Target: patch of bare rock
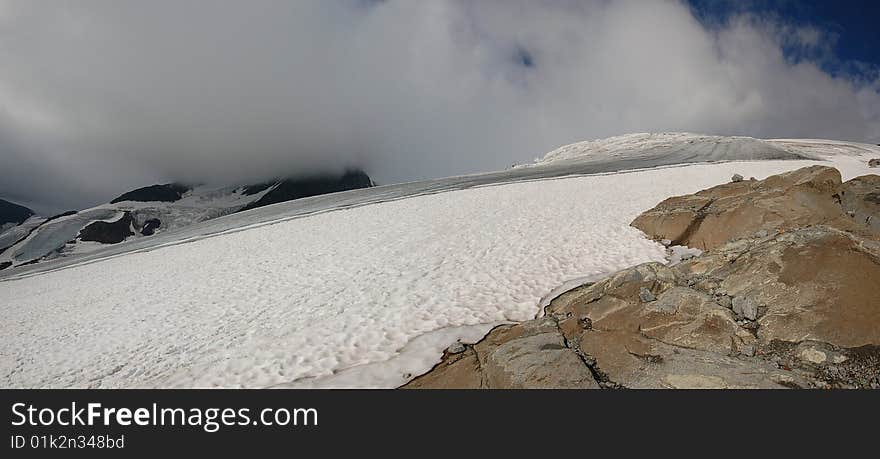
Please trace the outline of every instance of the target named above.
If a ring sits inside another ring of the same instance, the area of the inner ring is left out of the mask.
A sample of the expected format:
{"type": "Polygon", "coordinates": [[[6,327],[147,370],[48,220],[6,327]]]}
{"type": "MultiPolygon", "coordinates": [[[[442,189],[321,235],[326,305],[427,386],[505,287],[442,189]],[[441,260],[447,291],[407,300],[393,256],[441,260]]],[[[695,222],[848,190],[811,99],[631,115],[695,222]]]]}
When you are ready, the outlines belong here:
{"type": "Polygon", "coordinates": [[[737,180],[691,195],[667,199],[638,217],[632,224],[654,239],[702,249],[703,253],[673,265],[649,263],[622,270],[603,280],[568,291],[551,302],[541,318],[519,324],[500,326],[475,345],[456,345],[433,370],[409,382],[404,388],[880,388],[880,177],[871,174],[842,183],[838,170],[816,165],[763,180],[737,180]]]}

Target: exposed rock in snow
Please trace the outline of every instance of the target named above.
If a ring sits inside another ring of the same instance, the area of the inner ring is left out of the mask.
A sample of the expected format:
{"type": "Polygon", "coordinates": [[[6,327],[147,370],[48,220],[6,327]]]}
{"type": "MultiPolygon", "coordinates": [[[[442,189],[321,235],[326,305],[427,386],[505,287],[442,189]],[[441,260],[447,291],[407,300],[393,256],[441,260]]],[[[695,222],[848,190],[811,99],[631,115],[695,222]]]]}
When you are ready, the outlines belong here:
{"type": "Polygon", "coordinates": [[[184,185],[171,183],[171,184],[153,185],[133,190],[122,195],[110,201],[111,204],[127,201],[148,202],[174,202],[180,200],[185,193],[190,191],[190,187],[184,185]]]}
{"type": "Polygon", "coordinates": [[[160,219],[156,218],[150,218],[145,221],[141,230],[141,233],[146,236],[154,235],[156,229],[160,227],[162,223],[160,219]]]}
{"type": "Polygon", "coordinates": [[[246,196],[269,189],[262,197],[245,206],[242,210],[248,210],[272,204],[318,195],[370,187],[374,185],[368,175],[360,170],[349,170],[340,176],[330,175],[296,178],[289,178],[281,180],[273,184],[264,184],[246,187],[243,192],[246,196]]]}
{"type": "Polygon", "coordinates": [[[0,199],[0,227],[9,224],[17,225],[25,221],[35,213],[28,208],[2,199],[0,199]]]}
{"type": "Polygon", "coordinates": [[[132,230],[133,219],[130,212],[124,212],[117,220],[109,222],[105,221],[97,221],[89,224],[81,230],[77,238],[83,241],[92,241],[107,244],[112,244],[124,241],[126,238],[135,234],[132,230]]]}

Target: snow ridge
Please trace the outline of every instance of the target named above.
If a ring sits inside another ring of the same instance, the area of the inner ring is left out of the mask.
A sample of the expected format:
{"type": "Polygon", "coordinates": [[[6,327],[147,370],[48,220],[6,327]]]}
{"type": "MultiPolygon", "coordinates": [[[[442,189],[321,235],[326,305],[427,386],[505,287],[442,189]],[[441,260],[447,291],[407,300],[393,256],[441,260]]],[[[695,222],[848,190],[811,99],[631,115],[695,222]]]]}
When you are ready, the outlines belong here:
{"type": "Polygon", "coordinates": [[[536,161],[537,164],[546,164],[558,161],[602,159],[621,157],[663,155],[680,155],[682,160],[697,157],[705,161],[780,159],[804,159],[809,157],[798,151],[791,151],[767,141],[749,137],[704,135],[689,133],[666,132],[668,133],[636,133],[596,140],[580,142],[564,146],[547,153],[544,157],[536,161]]]}

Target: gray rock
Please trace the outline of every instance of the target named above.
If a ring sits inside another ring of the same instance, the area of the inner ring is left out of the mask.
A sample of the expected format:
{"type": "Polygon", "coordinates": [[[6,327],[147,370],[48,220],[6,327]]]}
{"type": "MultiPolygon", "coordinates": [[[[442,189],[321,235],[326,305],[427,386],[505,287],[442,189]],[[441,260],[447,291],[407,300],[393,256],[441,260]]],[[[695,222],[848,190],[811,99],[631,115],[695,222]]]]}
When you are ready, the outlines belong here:
{"type": "Polygon", "coordinates": [[[731,179],[732,182],[740,182],[744,180],[744,178],[742,175],[738,174],[734,174],[731,179]]]}
{"type": "Polygon", "coordinates": [[[751,320],[756,320],[758,316],[758,304],[751,297],[738,296],[733,298],[732,303],[732,309],[734,313],[751,320]]]}
{"type": "Polygon", "coordinates": [[[869,159],[868,165],[873,168],[874,167],[880,167],[880,158],[875,158],[870,160],[869,159]]]}
{"type": "Polygon", "coordinates": [[[589,317],[585,316],[579,319],[579,325],[580,323],[582,329],[587,330],[591,330],[592,328],[592,321],[589,317]]]}
{"type": "Polygon", "coordinates": [[[639,297],[641,301],[646,303],[656,301],[656,298],[654,294],[649,290],[645,287],[641,287],[639,291],[639,297]]]}
{"type": "Polygon", "coordinates": [[[456,341],[456,342],[449,346],[446,350],[447,353],[452,354],[458,354],[464,352],[466,349],[465,345],[464,345],[460,342],[456,341]]]}

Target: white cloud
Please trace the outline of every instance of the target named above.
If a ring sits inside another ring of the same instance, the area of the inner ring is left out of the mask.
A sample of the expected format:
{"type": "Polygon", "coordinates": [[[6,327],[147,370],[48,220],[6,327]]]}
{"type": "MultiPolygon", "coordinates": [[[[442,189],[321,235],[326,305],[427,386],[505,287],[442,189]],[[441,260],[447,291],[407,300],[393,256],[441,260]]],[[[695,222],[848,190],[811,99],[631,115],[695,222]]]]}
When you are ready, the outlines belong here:
{"type": "Polygon", "coordinates": [[[159,0],[147,2],[89,1],[64,3],[23,0],[0,3],[0,134],[0,160],[7,175],[0,186],[0,194],[28,194],[57,206],[102,202],[115,193],[154,180],[242,181],[271,175],[359,165],[383,182],[495,169],[539,155],[563,143],[635,131],[679,130],[764,137],[826,137],[880,141],[879,88],[829,76],[811,61],[787,62],[781,48],[790,43],[821,50],[824,33],[745,15],[725,25],[706,29],[683,4],[670,1],[404,1],[366,2],[362,0],[274,2],[159,0]]]}

